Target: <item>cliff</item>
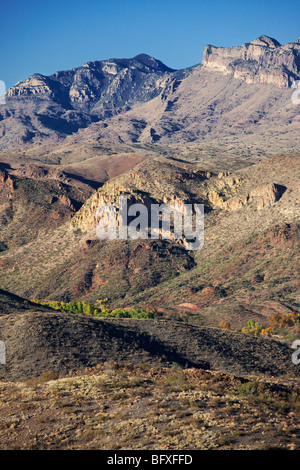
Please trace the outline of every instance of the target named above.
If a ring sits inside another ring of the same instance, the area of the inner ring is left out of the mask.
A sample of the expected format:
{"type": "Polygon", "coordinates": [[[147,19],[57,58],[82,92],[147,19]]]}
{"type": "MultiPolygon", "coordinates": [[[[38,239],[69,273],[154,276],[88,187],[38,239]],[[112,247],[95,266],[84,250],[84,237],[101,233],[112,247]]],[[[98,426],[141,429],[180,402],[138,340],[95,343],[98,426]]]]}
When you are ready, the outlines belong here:
{"type": "Polygon", "coordinates": [[[249,43],[245,43],[243,46],[224,48],[210,45],[206,46],[203,56],[203,65],[210,69],[217,70],[226,75],[231,74],[236,78],[245,80],[248,83],[262,83],[273,84],[283,88],[287,88],[300,78],[300,40],[283,45],[274,39],[264,35],[249,43]]]}

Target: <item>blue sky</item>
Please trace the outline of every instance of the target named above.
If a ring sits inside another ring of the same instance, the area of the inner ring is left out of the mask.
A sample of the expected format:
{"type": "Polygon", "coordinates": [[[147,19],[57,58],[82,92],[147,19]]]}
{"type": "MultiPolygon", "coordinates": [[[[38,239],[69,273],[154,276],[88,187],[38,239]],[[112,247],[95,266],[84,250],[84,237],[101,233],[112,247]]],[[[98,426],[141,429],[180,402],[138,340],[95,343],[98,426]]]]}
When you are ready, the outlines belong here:
{"type": "Polygon", "coordinates": [[[201,62],[205,44],[220,46],[240,45],[250,41],[263,34],[276,38],[281,43],[292,42],[300,36],[300,2],[292,0],[288,2],[280,1],[240,1],[152,0],[112,0],[108,1],[96,0],[54,0],[50,1],[38,0],[0,0],[0,80],[4,80],[8,87],[36,72],[48,75],[57,71],[79,66],[88,61],[119,57],[132,57],[140,53],[148,53],[173,68],[184,68],[201,62]]]}

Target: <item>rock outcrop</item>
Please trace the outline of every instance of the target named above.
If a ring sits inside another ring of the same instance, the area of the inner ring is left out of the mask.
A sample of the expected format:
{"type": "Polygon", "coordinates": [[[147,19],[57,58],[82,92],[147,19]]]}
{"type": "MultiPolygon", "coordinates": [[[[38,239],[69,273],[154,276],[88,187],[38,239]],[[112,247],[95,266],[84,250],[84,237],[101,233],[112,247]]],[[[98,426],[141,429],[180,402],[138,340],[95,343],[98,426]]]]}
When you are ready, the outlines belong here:
{"type": "Polygon", "coordinates": [[[4,170],[0,170],[0,186],[2,190],[6,190],[11,193],[14,192],[14,182],[10,175],[4,170]]]}
{"type": "Polygon", "coordinates": [[[245,43],[243,46],[224,48],[210,45],[206,46],[203,56],[203,65],[208,68],[220,71],[224,74],[231,74],[236,78],[245,80],[248,83],[261,83],[274,84],[280,87],[286,88],[292,86],[293,83],[300,78],[300,42],[298,40],[293,43],[282,45],[277,41],[264,35],[249,43],[245,43]]]}
{"type": "Polygon", "coordinates": [[[63,182],[67,182],[69,180],[66,176],[60,169],[54,168],[55,169],[40,166],[38,165],[30,164],[25,166],[17,168],[14,172],[16,176],[34,179],[41,180],[59,180],[63,182]]]}
{"type": "Polygon", "coordinates": [[[248,204],[252,203],[256,206],[257,210],[260,210],[267,206],[272,205],[279,200],[283,193],[286,189],[284,186],[272,183],[254,189],[242,196],[229,198],[230,199],[224,200],[222,197],[217,191],[211,191],[208,196],[210,201],[212,205],[228,211],[235,211],[239,210],[248,204]]]}

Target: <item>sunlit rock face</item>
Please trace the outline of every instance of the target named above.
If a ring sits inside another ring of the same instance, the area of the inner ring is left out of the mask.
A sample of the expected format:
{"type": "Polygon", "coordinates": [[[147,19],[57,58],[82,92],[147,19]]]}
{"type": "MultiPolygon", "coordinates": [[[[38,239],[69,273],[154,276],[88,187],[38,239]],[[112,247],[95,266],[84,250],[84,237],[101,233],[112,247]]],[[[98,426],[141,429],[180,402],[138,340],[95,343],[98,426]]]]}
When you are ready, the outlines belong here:
{"type": "Polygon", "coordinates": [[[225,74],[232,74],[236,78],[242,78],[248,83],[271,83],[283,88],[290,87],[300,76],[300,43],[299,39],[293,43],[282,45],[274,39],[267,36],[261,36],[255,40],[242,46],[225,48],[208,45],[205,49],[203,56],[203,65],[208,68],[220,71],[225,74]]]}

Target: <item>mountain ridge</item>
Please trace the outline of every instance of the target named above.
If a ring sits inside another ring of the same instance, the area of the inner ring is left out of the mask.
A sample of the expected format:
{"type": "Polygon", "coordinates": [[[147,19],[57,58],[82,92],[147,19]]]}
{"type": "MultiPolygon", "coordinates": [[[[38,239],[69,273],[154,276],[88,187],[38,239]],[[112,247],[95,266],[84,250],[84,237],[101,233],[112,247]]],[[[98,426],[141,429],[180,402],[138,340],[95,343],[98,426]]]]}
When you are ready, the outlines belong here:
{"type": "Polygon", "coordinates": [[[131,144],[137,142],[168,145],[180,142],[210,142],[217,139],[226,140],[231,133],[234,137],[233,145],[249,147],[247,136],[257,130],[260,134],[258,140],[262,155],[266,154],[267,148],[262,134],[268,133],[276,152],[292,149],[290,141],[296,142],[299,128],[299,116],[297,107],[291,103],[291,88],[300,76],[300,45],[298,41],[281,46],[276,40],[263,35],[252,42],[239,46],[223,48],[208,45],[203,54],[203,63],[184,69],[176,70],[168,67],[160,61],[146,54],[139,54],[131,59],[112,59],[90,62],[69,70],[57,72],[49,76],[34,74],[9,89],[6,94],[6,104],[0,108],[0,150],[9,151],[33,144],[73,143],[76,139],[125,143],[131,144]],[[270,131],[270,124],[276,127],[276,139],[270,131]]]}

